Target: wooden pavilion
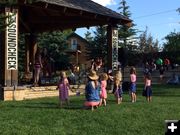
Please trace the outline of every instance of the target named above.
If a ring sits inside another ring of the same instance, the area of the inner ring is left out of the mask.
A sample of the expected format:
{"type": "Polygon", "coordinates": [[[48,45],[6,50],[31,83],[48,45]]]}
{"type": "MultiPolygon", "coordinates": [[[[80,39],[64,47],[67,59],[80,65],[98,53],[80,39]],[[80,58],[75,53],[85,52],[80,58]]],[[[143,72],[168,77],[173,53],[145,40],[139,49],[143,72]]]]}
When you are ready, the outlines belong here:
{"type": "MultiPolygon", "coordinates": [[[[120,14],[113,11],[94,2],[90,0],[37,0],[32,3],[28,3],[27,0],[19,0],[16,6],[2,9],[4,13],[14,17],[8,20],[13,23],[5,31],[0,33],[0,84],[1,98],[4,99],[4,92],[7,90],[14,90],[23,89],[18,84],[18,57],[18,33],[26,33],[25,42],[26,48],[25,70],[27,74],[29,71],[29,63],[34,63],[34,57],[37,46],[36,41],[36,34],[38,33],[47,31],[73,29],[85,27],[100,26],[107,25],[108,43],[109,67],[112,68],[113,62],[117,60],[116,54],[117,50],[116,46],[118,41],[117,34],[117,25],[131,25],[131,20],[120,14]],[[115,34],[115,36],[112,35],[115,34]]],[[[116,65],[116,61],[114,64],[116,65]]]]}

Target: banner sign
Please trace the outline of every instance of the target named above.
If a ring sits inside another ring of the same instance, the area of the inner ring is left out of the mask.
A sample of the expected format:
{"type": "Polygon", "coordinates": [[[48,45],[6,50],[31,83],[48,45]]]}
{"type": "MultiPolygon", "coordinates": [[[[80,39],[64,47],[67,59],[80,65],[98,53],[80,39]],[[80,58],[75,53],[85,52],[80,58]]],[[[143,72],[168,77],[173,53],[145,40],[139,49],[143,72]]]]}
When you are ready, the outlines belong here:
{"type": "Polygon", "coordinates": [[[118,57],[118,30],[117,29],[113,29],[112,32],[112,69],[113,71],[118,70],[118,64],[119,66],[118,57]]]}
{"type": "Polygon", "coordinates": [[[7,15],[6,23],[7,27],[6,25],[6,46],[7,60],[6,58],[7,64],[7,70],[17,70],[18,68],[18,15],[17,11],[15,11],[11,12],[10,9],[6,8],[6,17],[7,15]]]}

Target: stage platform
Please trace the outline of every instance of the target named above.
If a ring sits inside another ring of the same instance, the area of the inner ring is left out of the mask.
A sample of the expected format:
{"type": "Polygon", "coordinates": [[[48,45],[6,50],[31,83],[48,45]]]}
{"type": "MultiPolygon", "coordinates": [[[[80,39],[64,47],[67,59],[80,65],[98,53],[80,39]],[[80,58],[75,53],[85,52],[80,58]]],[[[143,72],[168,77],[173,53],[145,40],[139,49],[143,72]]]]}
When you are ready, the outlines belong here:
{"type": "MultiPolygon", "coordinates": [[[[30,85],[23,85],[25,86],[11,87],[5,87],[3,88],[4,92],[3,91],[3,96],[0,97],[4,98],[1,100],[8,101],[13,101],[27,100],[37,98],[50,97],[59,96],[59,92],[56,88],[58,87],[56,86],[42,86],[34,87],[30,85]]],[[[83,85],[71,85],[71,90],[69,90],[69,95],[72,96],[78,94],[84,94],[84,91],[85,85],[81,84],[83,85]]]]}

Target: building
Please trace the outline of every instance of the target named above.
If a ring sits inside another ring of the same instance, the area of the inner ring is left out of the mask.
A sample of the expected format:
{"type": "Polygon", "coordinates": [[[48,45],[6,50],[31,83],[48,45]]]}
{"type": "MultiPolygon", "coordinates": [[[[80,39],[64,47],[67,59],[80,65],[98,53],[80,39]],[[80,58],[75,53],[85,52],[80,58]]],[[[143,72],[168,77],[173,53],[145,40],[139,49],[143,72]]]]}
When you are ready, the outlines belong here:
{"type": "MultiPolygon", "coordinates": [[[[7,31],[1,31],[0,34],[0,94],[0,98],[4,100],[17,100],[16,93],[24,93],[26,89],[26,86],[20,86],[18,82],[18,34],[23,32],[26,36],[25,37],[25,64],[24,68],[27,75],[30,71],[29,65],[30,61],[33,65],[35,63],[34,59],[37,48],[37,33],[40,33],[48,31],[60,30],[61,31],[69,29],[75,29],[79,28],[97,26],[108,25],[107,29],[108,53],[108,67],[112,68],[112,61],[113,57],[112,52],[113,46],[112,42],[113,36],[114,31],[117,31],[117,25],[122,25],[131,26],[132,20],[118,13],[100,5],[90,0],[40,0],[30,3],[23,0],[17,0],[17,5],[15,6],[10,5],[10,9],[6,7],[6,4],[2,4],[2,8],[1,12],[6,14],[8,17],[6,24],[2,26],[7,31]],[[14,25],[6,25],[10,23],[14,25]]],[[[21,99],[24,99],[23,95],[21,99]]]]}
{"type": "Polygon", "coordinates": [[[90,67],[91,61],[89,60],[88,59],[86,55],[86,48],[88,45],[89,44],[88,41],[83,38],[77,34],[76,33],[72,33],[69,37],[68,35],[67,41],[69,50],[68,48],[67,53],[71,54],[70,55],[70,63],[74,64],[75,65],[79,65],[83,67],[81,68],[86,68],[90,67]]]}

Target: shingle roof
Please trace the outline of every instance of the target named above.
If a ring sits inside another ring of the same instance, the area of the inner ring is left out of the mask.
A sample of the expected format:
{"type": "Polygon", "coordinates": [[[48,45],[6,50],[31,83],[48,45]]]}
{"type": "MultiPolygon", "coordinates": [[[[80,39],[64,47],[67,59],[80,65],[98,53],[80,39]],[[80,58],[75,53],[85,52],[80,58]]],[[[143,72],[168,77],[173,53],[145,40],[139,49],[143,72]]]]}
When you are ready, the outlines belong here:
{"type": "Polygon", "coordinates": [[[80,39],[82,41],[88,44],[90,43],[84,38],[77,34],[77,33],[74,32],[68,36],[67,39],[71,38],[72,37],[76,37],[80,39]]]}
{"type": "Polygon", "coordinates": [[[86,11],[88,12],[102,15],[107,16],[118,19],[122,19],[127,21],[131,21],[131,20],[124,16],[112,10],[105,7],[90,0],[39,0],[37,1],[45,2],[50,4],[62,6],[71,8],[79,10],[86,11]]]}

